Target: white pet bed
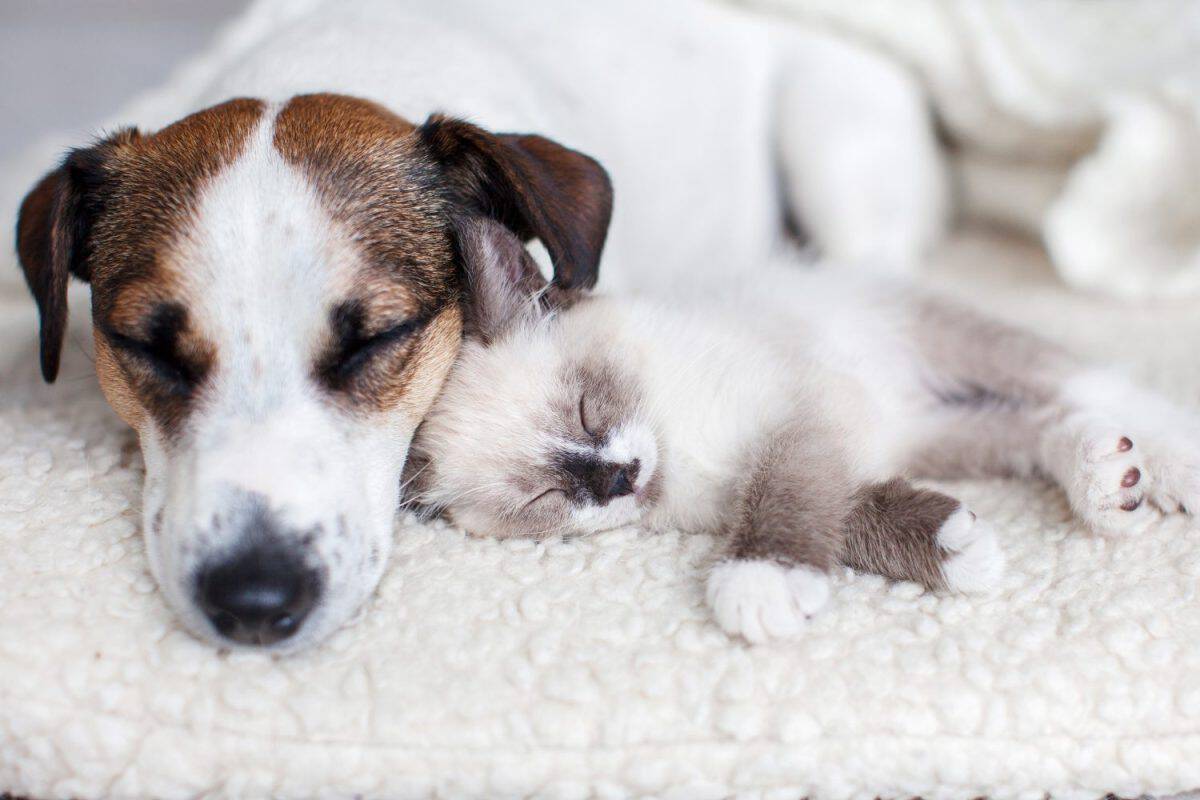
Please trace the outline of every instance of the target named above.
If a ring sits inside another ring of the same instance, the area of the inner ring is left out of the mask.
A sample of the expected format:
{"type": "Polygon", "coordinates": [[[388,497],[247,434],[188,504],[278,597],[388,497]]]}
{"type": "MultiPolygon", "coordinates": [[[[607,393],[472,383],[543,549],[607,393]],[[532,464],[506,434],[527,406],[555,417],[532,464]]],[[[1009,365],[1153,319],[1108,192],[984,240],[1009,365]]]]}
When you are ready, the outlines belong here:
{"type": "MultiPolygon", "coordinates": [[[[976,482],[952,487],[999,527],[1012,568],[999,597],[982,600],[935,596],[870,577],[840,577],[832,602],[798,642],[752,648],[728,639],[712,624],[702,602],[700,577],[713,543],[703,537],[642,535],[630,530],[570,544],[474,541],[444,527],[400,525],[390,570],[362,619],[314,652],[280,661],[264,655],[223,655],[179,630],[147,572],[138,526],[141,468],[136,446],[99,394],[85,351],[90,337],[82,292],[76,291],[67,358],[58,384],[45,388],[36,374],[35,314],[9,255],[0,263],[0,792],[36,798],[156,797],[581,798],[969,798],[1089,798],[1180,792],[1200,786],[1200,527],[1178,517],[1132,539],[1104,540],[1079,529],[1056,490],[1018,482],[976,482]]],[[[1200,318],[1193,303],[1144,307],[1080,298],[1063,291],[1036,250],[977,236],[952,242],[941,255],[936,279],[997,311],[1028,322],[1098,357],[1120,361],[1184,402],[1200,398],[1200,318]]],[[[0,199],[9,210],[48,159],[38,154],[6,171],[0,199]]],[[[177,112],[162,100],[140,119],[177,112]]],[[[196,79],[195,65],[175,83],[196,79]]]]}
{"type": "MultiPolygon", "coordinates": [[[[400,525],[392,567],[362,619],[314,653],[281,660],[261,655],[222,655],[179,631],[147,573],[138,526],[140,462],[130,436],[103,402],[81,347],[73,345],[58,385],[43,388],[36,377],[33,304],[9,281],[0,300],[0,788],[35,798],[246,796],[500,797],[846,798],[1093,797],[1183,791],[1200,783],[1200,528],[1176,518],[1137,538],[1105,541],[1079,529],[1055,490],[1018,482],[965,483],[952,488],[998,525],[1013,568],[1000,597],[982,601],[922,594],[916,587],[851,575],[839,580],[832,604],[796,643],[752,648],[729,640],[713,626],[702,603],[700,575],[712,543],[703,537],[611,534],[593,540],[539,545],[469,540],[449,528],[400,525]]],[[[970,238],[948,248],[942,275],[1089,351],[1132,364],[1149,380],[1182,398],[1200,390],[1200,318],[1190,306],[1133,309],[1069,297],[1032,250],[970,238]],[[967,264],[988,265],[987,272],[964,274],[967,264]]],[[[84,313],[70,341],[87,342],[84,313]]]]}

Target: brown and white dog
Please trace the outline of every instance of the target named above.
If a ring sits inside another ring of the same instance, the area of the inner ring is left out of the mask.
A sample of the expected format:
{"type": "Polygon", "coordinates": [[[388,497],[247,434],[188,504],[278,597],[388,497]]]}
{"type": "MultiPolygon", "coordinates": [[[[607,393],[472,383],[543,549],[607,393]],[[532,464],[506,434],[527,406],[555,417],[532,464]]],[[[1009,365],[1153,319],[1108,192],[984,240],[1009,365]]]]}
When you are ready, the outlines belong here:
{"type": "Polygon", "coordinates": [[[592,284],[612,207],[608,177],[592,159],[536,136],[493,135],[463,122],[438,117],[416,126],[373,104],[337,95],[308,95],[273,109],[262,101],[238,99],[202,111],[151,135],[125,130],[95,146],[75,151],[28,194],[20,213],[18,247],[25,274],[41,310],[41,365],[45,379],[55,379],[64,335],[68,275],[91,282],[96,370],[109,404],[139,433],[148,474],[144,501],[147,548],[158,582],[190,628],[241,643],[262,644],[314,638],[345,620],[375,585],[386,561],[407,445],[457,352],[469,290],[457,252],[454,228],[475,215],[493,216],[522,238],[536,236],[547,244],[563,286],[592,284]]]}
{"type": "Polygon", "coordinates": [[[914,251],[930,237],[940,189],[911,173],[895,147],[824,101],[831,96],[897,119],[923,137],[919,95],[871,60],[820,38],[789,39],[785,59],[770,30],[732,11],[680,0],[651,4],[622,0],[602,8],[540,0],[510,6],[462,0],[401,4],[371,0],[313,2],[300,12],[268,1],[256,6],[240,51],[225,60],[203,92],[173,102],[198,111],[151,134],[128,129],[72,153],[29,192],[20,212],[17,251],[41,314],[41,368],[47,381],[56,378],[66,323],[68,277],[91,282],[96,372],[115,412],[138,431],[145,461],[144,529],[151,568],[168,601],[191,631],[224,643],[292,649],[318,641],[352,616],[385,569],[407,446],[455,357],[476,290],[455,232],[474,218],[493,218],[513,237],[543,242],[561,290],[593,285],[613,210],[608,168],[622,188],[609,249],[629,275],[677,280],[698,268],[760,263],[782,228],[775,146],[783,129],[787,183],[818,241],[914,251]],[[536,130],[586,150],[605,164],[539,135],[497,134],[437,111],[479,119],[492,130],[536,130]],[[807,136],[829,141],[828,161],[806,153],[807,136]]]}

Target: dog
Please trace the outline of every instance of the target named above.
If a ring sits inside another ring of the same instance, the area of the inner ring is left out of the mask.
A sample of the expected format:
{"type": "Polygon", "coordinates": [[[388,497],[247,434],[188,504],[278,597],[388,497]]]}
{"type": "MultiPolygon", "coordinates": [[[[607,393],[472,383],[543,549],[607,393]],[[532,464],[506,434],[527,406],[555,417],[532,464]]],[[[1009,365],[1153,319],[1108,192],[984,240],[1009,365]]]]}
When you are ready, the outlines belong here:
{"type": "MultiPolygon", "coordinates": [[[[20,210],[16,248],[40,315],[40,362],[46,381],[56,377],[67,319],[66,292],[70,276],[90,283],[96,373],[114,411],[138,433],[146,469],[143,524],[148,561],[166,600],[189,630],[224,646],[296,651],[320,641],[349,620],[374,589],[386,565],[407,448],[458,352],[467,311],[478,298],[458,232],[483,218],[545,248],[557,291],[591,288],[604,250],[610,285],[681,281],[701,269],[738,275],[734,264],[756,264],[799,219],[813,240],[841,260],[909,264],[936,234],[944,189],[918,161],[927,128],[918,91],[875,57],[813,34],[775,31],[739,12],[684,0],[647,4],[626,0],[596,8],[534,0],[511,7],[466,0],[397,4],[362,0],[318,3],[277,23],[185,105],[195,112],[153,133],[129,127],[72,152],[28,192],[20,210]],[[908,150],[871,134],[863,112],[894,117],[913,134],[908,150]]],[[[266,3],[255,14],[284,13],[266,3]]]]}

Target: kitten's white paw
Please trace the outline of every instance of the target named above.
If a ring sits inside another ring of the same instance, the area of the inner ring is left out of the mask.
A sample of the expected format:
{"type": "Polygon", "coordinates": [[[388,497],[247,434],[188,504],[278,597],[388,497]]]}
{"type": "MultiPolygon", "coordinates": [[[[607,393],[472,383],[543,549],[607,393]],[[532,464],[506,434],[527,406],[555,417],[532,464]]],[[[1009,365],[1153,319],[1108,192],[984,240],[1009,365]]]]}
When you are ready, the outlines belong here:
{"type": "Polygon", "coordinates": [[[1163,513],[1200,512],[1200,419],[1157,394],[1135,387],[1122,378],[1108,373],[1093,373],[1078,378],[1067,386],[1067,394],[1081,410],[1071,415],[1050,430],[1044,443],[1046,460],[1064,488],[1074,510],[1089,526],[1102,531],[1139,531],[1163,513]]]}
{"type": "Polygon", "coordinates": [[[1095,528],[1108,531],[1140,530],[1154,517],[1154,511],[1145,501],[1149,483],[1140,448],[1120,429],[1100,422],[1087,427],[1080,433],[1074,456],[1076,462],[1073,479],[1066,488],[1073,507],[1080,516],[1095,528]]]}
{"type": "Polygon", "coordinates": [[[807,618],[825,605],[829,597],[828,576],[810,567],[786,567],[771,561],[759,560],[734,560],[719,563],[709,575],[706,590],[706,600],[718,624],[728,634],[742,636],[751,643],[761,643],[773,638],[785,638],[797,635],[802,629],[807,618]]]}
{"type": "Polygon", "coordinates": [[[1146,471],[1148,475],[1147,497],[1151,503],[1164,513],[1185,513],[1194,515],[1200,513],[1200,423],[1192,428],[1183,427],[1159,436],[1150,435],[1146,437],[1146,471]]]}
{"type": "Polygon", "coordinates": [[[968,593],[984,593],[996,590],[1005,570],[1006,560],[994,528],[961,505],[957,510],[944,521],[937,534],[937,545],[948,553],[942,564],[943,575],[947,588],[953,591],[968,593]]]}
{"type": "Polygon", "coordinates": [[[1135,426],[1116,427],[1104,421],[1083,427],[1076,436],[1070,457],[1073,464],[1062,483],[1075,512],[1094,529],[1109,532],[1139,531],[1163,513],[1194,512],[1200,509],[1200,438],[1193,440],[1184,430],[1156,431],[1144,423],[1136,433],[1127,429],[1135,426]]]}

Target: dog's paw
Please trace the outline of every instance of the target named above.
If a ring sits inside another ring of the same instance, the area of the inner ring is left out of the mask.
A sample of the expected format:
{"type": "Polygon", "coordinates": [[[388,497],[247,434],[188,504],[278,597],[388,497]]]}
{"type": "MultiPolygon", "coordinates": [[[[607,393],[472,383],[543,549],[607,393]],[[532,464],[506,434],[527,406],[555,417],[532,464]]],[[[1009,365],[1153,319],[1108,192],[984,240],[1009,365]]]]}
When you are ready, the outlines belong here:
{"type": "Polygon", "coordinates": [[[825,605],[829,596],[829,578],[823,573],[806,566],[788,567],[766,560],[732,560],[723,562],[714,567],[707,580],[706,600],[719,626],[728,634],[741,636],[751,643],[761,643],[773,638],[788,638],[796,635],[803,629],[806,619],[825,605]]]}
{"type": "Polygon", "coordinates": [[[984,593],[994,591],[998,586],[1005,570],[1006,560],[995,531],[991,526],[961,505],[942,524],[938,531],[936,541],[938,546],[945,554],[941,565],[944,583],[949,590],[966,593],[984,593]]]}

